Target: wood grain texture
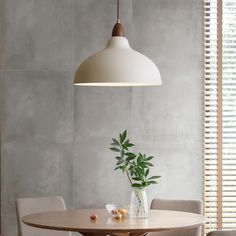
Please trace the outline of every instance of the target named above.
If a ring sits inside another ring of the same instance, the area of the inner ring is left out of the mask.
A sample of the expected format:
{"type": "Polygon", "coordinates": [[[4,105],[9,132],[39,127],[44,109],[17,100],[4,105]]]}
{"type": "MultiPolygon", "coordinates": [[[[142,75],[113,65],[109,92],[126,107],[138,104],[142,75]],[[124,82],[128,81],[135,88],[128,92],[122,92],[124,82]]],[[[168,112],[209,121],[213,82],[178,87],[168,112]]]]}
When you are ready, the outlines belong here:
{"type": "Polygon", "coordinates": [[[22,220],[26,224],[35,227],[55,230],[72,231],[79,232],[84,235],[93,235],[94,233],[97,235],[107,235],[105,234],[113,235],[117,233],[129,233],[132,235],[144,235],[149,232],[179,230],[194,228],[204,224],[206,218],[202,215],[184,212],[174,211],[154,210],[150,210],[148,219],[138,219],[124,218],[120,220],[115,220],[108,214],[106,210],[100,209],[86,209],[82,210],[77,210],[61,211],[40,213],[24,216],[22,220]],[[91,221],[89,216],[95,212],[98,216],[97,221],[91,221]]]}
{"type": "Polygon", "coordinates": [[[112,37],[116,36],[120,37],[124,37],[125,36],[124,29],[123,25],[122,24],[117,22],[114,26],[113,29],[112,33],[112,37]]]}
{"type": "Polygon", "coordinates": [[[218,41],[217,42],[217,58],[218,56],[217,67],[218,86],[217,95],[217,105],[218,103],[217,110],[217,119],[218,117],[217,124],[217,130],[218,134],[217,139],[217,167],[217,187],[218,185],[217,192],[217,229],[220,230],[222,229],[222,199],[223,189],[222,182],[223,178],[222,173],[223,172],[222,167],[223,150],[222,143],[222,132],[223,128],[222,124],[223,118],[223,106],[222,108],[223,102],[222,80],[223,70],[222,62],[223,60],[223,50],[222,46],[223,28],[222,30],[223,24],[223,4],[222,0],[218,0],[217,5],[217,37],[218,41]]]}

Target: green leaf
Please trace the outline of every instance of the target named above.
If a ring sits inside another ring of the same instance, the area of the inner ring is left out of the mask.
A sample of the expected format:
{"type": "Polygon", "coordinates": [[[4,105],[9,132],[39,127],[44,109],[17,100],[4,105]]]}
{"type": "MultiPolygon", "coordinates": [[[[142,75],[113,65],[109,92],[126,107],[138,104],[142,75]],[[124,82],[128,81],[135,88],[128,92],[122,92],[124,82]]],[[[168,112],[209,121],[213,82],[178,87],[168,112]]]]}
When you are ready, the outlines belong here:
{"type": "Polygon", "coordinates": [[[109,149],[115,152],[120,152],[120,149],[113,147],[112,147],[109,149]]]}
{"type": "Polygon", "coordinates": [[[126,166],[122,166],[122,168],[121,168],[123,172],[123,174],[126,168],[126,166]]]}
{"type": "Polygon", "coordinates": [[[132,163],[130,163],[129,168],[130,171],[133,170],[134,167],[133,167],[132,163]]]}
{"type": "Polygon", "coordinates": [[[116,156],[115,158],[118,160],[119,160],[123,157],[116,156]]]}
{"type": "Polygon", "coordinates": [[[123,146],[127,147],[131,147],[135,145],[131,143],[129,143],[129,139],[127,139],[123,145],[123,146]]]}
{"type": "Polygon", "coordinates": [[[121,155],[123,158],[124,154],[124,150],[121,150],[121,155]]]}
{"type": "Polygon", "coordinates": [[[127,130],[126,130],[121,134],[120,135],[120,143],[123,144],[123,143],[126,138],[127,134],[127,130]]]}
{"type": "Polygon", "coordinates": [[[144,168],[140,165],[139,167],[138,165],[138,171],[139,169],[141,173],[144,174],[144,168]]]}
{"type": "Polygon", "coordinates": [[[146,162],[144,163],[148,166],[153,166],[153,164],[148,162],[146,162]]]}
{"type": "Polygon", "coordinates": [[[118,147],[120,145],[118,145],[114,143],[109,144],[112,146],[118,147]]]}
{"type": "Polygon", "coordinates": [[[141,170],[138,168],[136,170],[137,176],[141,178],[142,174],[141,170]]]}
{"type": "Polygon", "coordinates": [[[126,158],[125,163],[125,165],[128,166],[129,164],[129,162],[126,158]]]}
{"type": "Polygon", "coordinates": [[[137,177],[133,177],[132,179],[136,181],[140,181],[143,180],[137,177]]]}
{"type": "Polygon", "coordinates": [[[142,163],[139,163],[140,167],[144,168],[148,168],[148,167],[144,162],[140,162],[142,163]]]}
{"type": "Polygon", "coordinates": [[[131,143],[127,143],[126,146],[127,147],[131,147],[135,146],[135,145],[131,143]]]}
{"type": "Polygon", "coordinates": [[[149,169],[147,169],[145,173],[145,177],[147,177],[149,173],[149,169]]]}
{"type": "Polygon", "coordinates": [[[121,159],[117,162],[116,166],[117,165],[119,165],[123,163],[125,161],[121,159]]]}
{"type": "Polygon", "coordinates": [[[143,182],[142,185],[143,187],[147,187],[149,184],[147,182],[143,182]]]}
{"type": "Polygon", "coordinates": [[[135,175],[137,178],[138,176],[138,174],[134,169],[132,171],[134,176],[135,175]]]}
{"type": "Polygon", "coordinates": [[[124,144],[125,145],[127,145],[129,143],[129,139],[127,139],[124,144]]]}
{"type": "Polygon", "coordinates": [[[112,138],[114,144],[118,145],[119,146],[120,145],[118,140],[114,138],[112,138]]]}
{"type": "Polygon", "coordinates": [[[143,162],[143,157],[140,153],[139,156],[137,160],[137,162],[138,164],[142,162],[143,162]]]}
{"type": "Polygon", "coordinates": [[[146,183],[151,184],[157,184],[157,182],[155,181],[149,181],[146,183]]]}
{"type": "Polygon", "coordinates": [[[135,187],[139,188],[142,187],[142,184],[134,183],[130,186],[135,187]]]}
{"type": "Polygon", "coordinates": [[[121,166],[117,166],[114,170],[122,169],[122,167],[121,166]]]}
{"type": "Polygon", "coordinates": [[[154,156],[150,156],[146,158],[145,161],[148,161],[154,158],[154,156]]]}
{"type": "Polygon", "coordinates": [[[128,161],[132,161],[131,160],[135,159],[136,156],[131,157],[133,156],[129,156],[129,158],[128,156],[126,160],[128,161]]]}
{"type": "Polygon", "coordinates": [[[137,155],[131,152],[128,152],[124,154],[129,157],[134,157],[135,159],[136,156],[137,155]]]}
{"type": "Polygon", "coordinates": [[[162,176],[153,176],[149,178],[148,179],[148,180],[157,179],[161,177],[162,176]]]}

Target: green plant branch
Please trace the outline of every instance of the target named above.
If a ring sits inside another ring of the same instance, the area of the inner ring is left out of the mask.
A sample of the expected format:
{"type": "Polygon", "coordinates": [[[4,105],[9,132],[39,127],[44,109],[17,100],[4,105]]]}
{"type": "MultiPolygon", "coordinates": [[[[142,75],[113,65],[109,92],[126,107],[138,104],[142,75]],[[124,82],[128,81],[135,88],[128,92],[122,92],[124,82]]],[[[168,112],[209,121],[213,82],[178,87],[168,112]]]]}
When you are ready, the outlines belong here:
{"type": "Polygon", "coordinates": [[[125,171],[127,175],[129,181],[132,187],[132,183],[133,184],[128,171],[127,168],[125,171]]]}
{"type": "Polygon", "coordinates": [[[157,179],[161,177],[160,176],[156,176],[148,177],[149,175],[149,169],[154,165],[150,162],[154,157],[139,153],[138,155],[130,151],[129,148],[134,146],[134,144],[130,142],[127,136],[127,130],[126,130],[122,133],[120,133],[118,139],[113,138],[112,141],[110,149],[115,152],[117,152],[121,155],[117,156],[116,155],[117,162],[115,170],[121,169],[127,176],[130,183],[132,187],[143,188],[147,187],[152,184],[157,184],[157,179]]]}

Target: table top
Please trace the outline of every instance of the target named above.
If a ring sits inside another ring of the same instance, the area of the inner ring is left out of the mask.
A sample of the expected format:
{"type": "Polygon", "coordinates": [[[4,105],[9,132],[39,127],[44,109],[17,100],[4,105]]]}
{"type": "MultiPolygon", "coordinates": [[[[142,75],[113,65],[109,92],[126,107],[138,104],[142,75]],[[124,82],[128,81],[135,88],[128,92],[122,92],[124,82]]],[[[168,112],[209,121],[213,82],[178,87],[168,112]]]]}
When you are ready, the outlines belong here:
{"type": "Polygon", "coordinates": [[[196,227],[202,225],[205,221],[205,217],[202,215],[184,212],[175,211],[155,210],[150,210],[148,219],[138,219],[124,218],[120,220],[114,219],[106,210],[102,209],[83,209],[81,210],[72,210],[49,212],[40,213],[32,214],[25,216],[22,219],[25,224],[35,227],[47,229],[68,231],[85,232],[89,233],[90,232],[104,233],[115,232],[149,232],[160,231],[179,230],[191,228],[196,227]],[[94,213],[98,215],[97,221],[90,221],[90,215],[94,213]]]}

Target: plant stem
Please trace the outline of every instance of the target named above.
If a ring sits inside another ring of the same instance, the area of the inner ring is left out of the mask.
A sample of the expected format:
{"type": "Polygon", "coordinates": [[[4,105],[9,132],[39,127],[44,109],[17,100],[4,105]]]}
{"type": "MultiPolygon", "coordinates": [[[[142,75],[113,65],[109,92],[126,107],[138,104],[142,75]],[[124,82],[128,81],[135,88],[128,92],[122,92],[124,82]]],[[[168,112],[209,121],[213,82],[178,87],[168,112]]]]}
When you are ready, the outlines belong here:
{"type": "Polygon", "coordinates": [[[132,187],[132,182],[129,174],[127,168],[125,171],[127,175],[129,181],[132,187]]]}
{"type": "MultiPolygon", "coordinates": [[[[127,169],[127,167],[126,165],[125,171],[127,175],[129,181],[132,186],[132,183],[129,173],[127,169]]],[[[124,156],[124,149],[122,145],[121,146],[122,149],[121,154],[122,152],[121,158],[125,157],[124,156]]]]}
{"type": "Polygon", "coordinates": [[[138,200],[139,204],[137,211],[137,217],[139,215],[140,209],[142,205],[142,203],[139,196],[139,192],[135,192],[136,196],[138,200]]]}

